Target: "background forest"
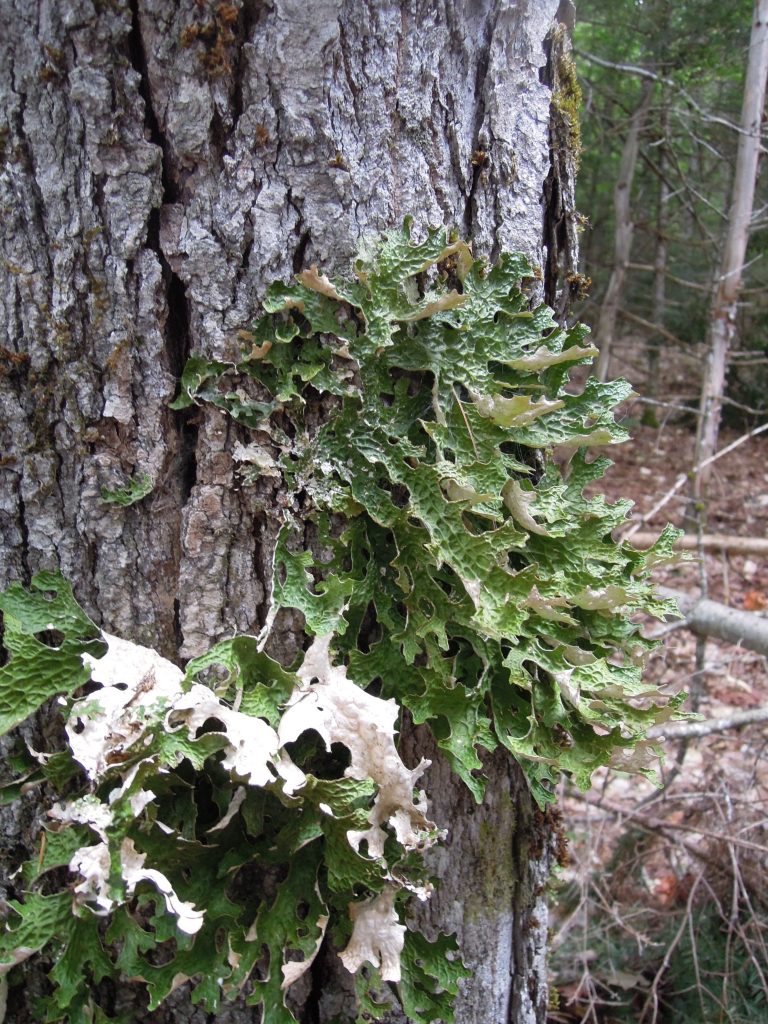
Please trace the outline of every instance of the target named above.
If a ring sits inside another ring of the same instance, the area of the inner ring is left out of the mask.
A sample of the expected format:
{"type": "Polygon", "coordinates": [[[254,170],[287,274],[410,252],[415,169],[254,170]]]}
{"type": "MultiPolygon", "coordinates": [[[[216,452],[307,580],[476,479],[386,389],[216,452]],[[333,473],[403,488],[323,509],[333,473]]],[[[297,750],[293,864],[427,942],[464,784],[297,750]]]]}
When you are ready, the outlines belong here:
{"type": "MultiPolygon", "coordinates": [[[[573,42],[578,84],[569,100],[580,105],[581,161],[578,188],[582,275],[571,284],[582,291],[581,317],[593,326],[601,352],[601,374],[628,376],[637,394],[624,408],[634,440],[614,450],[608,490],[636,500],[633,521],[623,534],[640,544],[669,519],[684,528],[692,559],[661,570],[665,586],[679,595],[690,626],[699,613],[698,634],[673,626],[664,628],[664,650],[651,662],[650,677],[671,692],[684,688],[705,722],[657,730],[667,752],[661,791],[608,774],[587,798],[567,789],[564,795],[573,858],[562,879],[554,936],[553,966],[559,997],[551,1022],[768,1021],[768,916],[763,882],[768,844],[766,825],[766,648],[768,485],[765,439],[768,374],[766,275],[766,179],[759,166],[743,232],[746,251],[733,263],[733,221],[740,197],[740,144],[749,135],[743,107],[748,61],[765,61],[755,15],[765,22],[765,3],[653,0],[581,0],[573,42]],[[727,618],[746,614],[762,637],[751,643],[727,629],[727,618]],[[712,398],[712,366],[722,357],[726,373],[725,392],[712,398]],[[717,305],[723,285],[734,284],[734,311],[725,317],[717,305]],[[719,354],[712,336],[719,316],[730,333],[719,354]],[[714,414],[716,442],[708,451],[702,426],[714,414]]],[[[754,74],[765,88],[765,63],[754,74]]],[[[756,96],[752,108],[762,112],[764,96],[756,96]]]]}

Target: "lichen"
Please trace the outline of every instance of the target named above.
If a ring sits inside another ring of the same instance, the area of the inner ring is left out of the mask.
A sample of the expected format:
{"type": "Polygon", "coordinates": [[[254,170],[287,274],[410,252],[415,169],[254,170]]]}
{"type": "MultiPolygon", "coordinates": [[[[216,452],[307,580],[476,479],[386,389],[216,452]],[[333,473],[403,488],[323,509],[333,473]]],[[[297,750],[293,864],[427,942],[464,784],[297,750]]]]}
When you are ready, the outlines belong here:
{"type": "MultiPolygon", "coordinates": [[[[462,966],[450,936],[429,940],[401,924],[405,901],[432,893],[422,856],[452,824],[430,820],[427,794],[415,788],[427,764],[406,767],[394,742],[401,712],[431,729],[438,747],[478,803],[484,796],[483,752],[504,748],[517,760],[540,807],[550,804],[561,773],[585,788],[600,764],[650,774],[648,729],[678,707],[645,685],[634,653],[652,646],[635,625],[635,611],[664,616],[671,606],[655,597],[647,575],[653,563],[670,555],[676,534],[669,530],[648,553],[611,540],[629,505],[583,495],[608,464],[586,453],[625,438],[612,413],[629,386],[588,380],[579,393],[569,383],[569,371],[594,355],[583,328],[561,331],[546,306],[531,310],[520,283],[535,273],[523,256],[504,254],[494,268],[474,259],[469,246],[437,228],[415,242],[407,222],[361,253],[352,278],[331,277],[315,266],[270,289],[237,363],[190,357],[174,408],[213,405],[256,434],[234,451],[252,481],[261,473],[277,480],[282,494],[269,604],[262,634],[223,640],[182,672],[155,652],[105,634],[84,615],[61,576],[46,572],[0,596],[9,658],[0,668],[0,725],[8,730],[53,696],[63,699],[70,747],[54,756],[32,752],[39,775],[62,787],[36,857],[22,870],[28,894],[12,904],[10,926],[0,940],[0,972],[41,951],[57,959],[46,1019],[59,1020],[93,997],[93,982],[120,974],[147,979],[151,1010],[185,979],[209,1013],[247,985],[269,1024],[289,1024],[285,990],[308,969],[328,928],[355,980],[361,1011],[377,1018],[388,1012],[386,985],[397,981],[404,1015],[420,1024],[450,1020],[462,966]],[[300,665],[280,665],[263,652],[280,611],[300,612],[309,638],[300,665]],[[71,871],[75,884],[51,894],[54,867],[71,871]],[[573,451],[567,476],[552,455],[554,447],[573,451]],[[75,793],[77,765],[88,781],[75,793]],[[327,415],[317,425],[318,396],[327,415]]],[[[480,828],[477,904],[469,893],[468,917],[520,883],[523,859],[543,854],[549,831],[543,809],[522,829],[507,803],[498,808],[505,828],[480,828]]],[[[104,499],[130,505],[146,488],[139,476],[104,499]]]]}

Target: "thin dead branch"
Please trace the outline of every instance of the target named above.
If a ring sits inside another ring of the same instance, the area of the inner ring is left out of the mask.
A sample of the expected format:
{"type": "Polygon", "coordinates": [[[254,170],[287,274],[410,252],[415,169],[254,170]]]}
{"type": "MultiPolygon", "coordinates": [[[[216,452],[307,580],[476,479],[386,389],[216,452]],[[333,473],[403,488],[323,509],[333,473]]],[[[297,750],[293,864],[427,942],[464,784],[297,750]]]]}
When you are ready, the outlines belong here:
{"type": "MultiPolygon", "coordinates": [[[[768,538],[745,537],[722,534],[703,534],[700,545],[707,551],[724,551],[729,554],[741,554],[768,555],[768,538]]],[[[632,545],[639,549],[650,548],[658,538],[653,532],[639,532],[632,535],[632,545]]],[[[699,546],[698,538],[693,535],[686,534],[681,536],[675,543],[675,548],[679,550],[697,550],[699,546]]]]}
{"type": "MultiPolygon", "coordinates": [[[[681,278],[669,272],[665,273],[666,278],[684,287],[704,292],[710,294],[712,289],[710,284],[704,284],[681,278]]],[[[631,269],[653,273],[655,269],[653,265],[649,264],[630,262],[627,267],[631,269]]]]}
{"type": "Polygon", "coordinates": [[[661,82],[680,95],[691,108],[695,112],[705,121],[721,125],[739,134],[746,134],[741,126],[725,118],[710,114],[703,110],[684,89],[680,87],[678,83],[654,72],[647,68],[629,64],[612,62],[575,47],[572,53],[598,66],[631,74],[644,79],[656,82],[661,82]]]}
{"type": "Polygon", "coordinates": [[[714,637],[742,647],[768,657],[768,618],[759,613],[739,610],[706,598],[698,598],[682,592],[659,587],[659,593],[677,601],[688,629],[702,637],[714,637]]]}
{"type": "Polygon", "coordinates": [[[768,722],[768,708],[758,708],[712,719],[696,722],[671,723],[652,728],[649,732],[649,738],[665,740],[683,738],[696,738],[749,725],[768,722]]]}
{"type": "Polygon", "coordinates": [[[672,486],[653,507],[638,520],[622,535],[622,539],[629,540],[665,506],[699,470],[713,463],[731,452],[742,444],[754,437],[768,430],[768,422],[741,436],[722,449],[706,459],[691,471],[680,475],[672,486]]]}
{"type": "MultiPolygon", "coordinates": [[[[682,831],[690,833],[725,844],[729,844],[764,855],[768,855],[768,846],[741,839],[735,836],[678,822],[669,822],[641,812],[616,805],[603,798],[596,800],[577,793],[570,793],[569,796],[621,818],[625,824],[631,821],[639,827],[652,832],[666,834],[682,831]]],[[[676,840],[698,859],[712,860],[696,845],[676,835],[676,840]]]]}
{"type": "Polygon", "coordinates": [[[661,335],[669,341],[678,346],[683,346],[687,344],[667,329],[625,309],[619,309],[618,313],[622,318],[639,325],[648,330],[661,335]]]}

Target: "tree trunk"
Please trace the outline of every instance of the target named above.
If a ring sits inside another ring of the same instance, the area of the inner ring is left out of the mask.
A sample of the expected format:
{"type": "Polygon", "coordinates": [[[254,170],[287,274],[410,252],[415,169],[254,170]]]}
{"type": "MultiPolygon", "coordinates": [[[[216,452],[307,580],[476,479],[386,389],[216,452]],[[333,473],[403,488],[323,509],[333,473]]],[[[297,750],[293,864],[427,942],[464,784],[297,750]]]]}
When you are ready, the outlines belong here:
{"type": "Polygon", "coordinates": [[[671,189],[668,178],[668,141],[667,137],[669,116],[668,101],[666,96],[662,91],[660,117],[660,138],[658,162],[659,174],[655,248],[653,270],[653,307],[652,320],[659,329],[658,333],[651,335],[647,341],[647,372],[646,393],[649,398],[658,398],[659,365],[665,327],[666,309],[666,283],[668,248],[669,208],[671,189]]]}
{"type": "MultiPolygon", "coordinates": [[[[562,159],[549,135],[551,91],[566,38],[553,30],[557,2],[367,0],[275,0],[208,4],[201,0],[135,0],[109,3],[2,0],[4,28],[0,69],[3,234],[0,459],[0,587],[56,566],[73,582],[78,600],[104,628],[177,659],[192,657],[235,631],[258,632],[266,614],[279,496],[273,479],[239,490],[230,453],[243,430],[210,407],[183,413],[168,409],[189,352],[226,360],[238,352],[237,332],[252,320],[266,285],[317,261],[325,270],[345,270],[359,240],[415,216],[417,231],[429,223],[454,224],[479,252],[520,249],[541,265],[544,181],[559,176],[556,218],[569,216],[572,162],[562,159]],[[103,503],[101,492],[141,475],[151,479],[151,494],[129,507],[103,503]]],[[[428,927],[457,931],[472,974],[457,1003],[458,1022],[543,1022],[546,1011],[546,886],[552,845],[550,825],[534,808],[520,771],[506,757],[491,758],[487,799],[477,808],[420,730],[405,736],[406,749],[429,750],[434,762],[429,786],[434,819],[450,826],[450,838],[433,865],[442,887],[425,913],[428,927]]],[[[315,1022],[352,1020],[349,978],[331,953],[317,960],[301,1019],[315,1022]]],[[[40,821],[31,797],[2,820],[3,866],[11,873],[30,848],[40,821]]],[[[128,985],[111,998],[135,1022],[210,1021],[180,989],[162,1009],[148,1015],[128,985]]],[[[30,1024],[42,979],[31,974],[25,990],[11,989],[8,1020],[30,1024]]],[[[560,260],[553,231],[546,263],[550,294],[573,253],[560,260]]],[[[229,1024],[256,1022],[260,1011],[237,1004],[215,1018],[229,1024]]],[[[303,636],[286,624],[275,652],[291,660],[303,636]]]]}
{"type": "Polygon", "coordinates": [[[602,382],[607,379],[618,314],[623,293],[627,269],[630,259],[634,227],[631,208],[631,192],[638,155],[640,135],[652,97],[654,83],[646,78],[643,82],[640,101],[631,118],[620,161],[618,177],[614,191],[614,265],[601,308],[596,337],[600,352],[597,365],[597,375],[602,382]]]}
{"type": "MultiPolygon", "coordinates": [[[[701,395],[694,464],[697,468],[715,452],[728,365],[728,354],[735,331],[738,302],[752,215],[759,158],[768,66],[768,0],[755,0],[741,118],[741,126],[723,254],[710,311],[707,341],[707,361],[701,395]]],[[[707,467],[695,471],[694,496],[697,501],[701,499],[709,472],[707,467]]]]}

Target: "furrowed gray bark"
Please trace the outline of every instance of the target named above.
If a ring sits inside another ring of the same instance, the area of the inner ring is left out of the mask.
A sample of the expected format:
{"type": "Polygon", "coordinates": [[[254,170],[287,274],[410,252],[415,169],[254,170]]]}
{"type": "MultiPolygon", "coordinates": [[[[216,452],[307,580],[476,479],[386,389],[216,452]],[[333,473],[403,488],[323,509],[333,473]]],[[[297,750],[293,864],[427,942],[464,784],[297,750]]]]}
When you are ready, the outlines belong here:
{"type": "MultiPolygon", "coordinates": [[[[242,429],[210,409],[178,414],[168,409],[189,352],[229,359],[238,351],[237,331],[251,322],[267,284],[316,261],[329,271],[344,270],[360,241],[415,215],[417,230],[432,222],[454,224],[482,253],[521,249],[545,269],[545,286],[552,297],[573,263],[573,233],[550,231],[543,260],[544,180],[558,181],[549,223],[564,224],[572,214],[573,165],[550,130],[550,98],[566,36],[554,30],[557,2],[414,0],[272,0],[210,4],[193,0],[115,0],[107,3],[0,0],[5,28],[0,43],[0,180],[3,262],[0,277],[0,587],[56,566],[73,582],[79,600],[104,628],[175,658],[189,658],[236,631],[257,632],[265,617],[279,490],[271,478],[245,486],[230,455],[242,429]],[[153,492],[128,509],[104,503],[100,491],[148,473],[153,492]]],[[[428,926],[458,930],[473,974],[458,1003],[458,1022],[545,1020],[546,885],[552,828],[534,809],[518,769],[505,759],[492,759],[487,802],[476,808],[436,756],[431,781],[435,815],[452,833],[436,867],[445,881],[427,915],[428,926]]],[[[331,950],[316,965],[302,1020],[350,1020],[349,984],[331,950]]],[[[143,1022],[206,1021],[182,990],[156,1014],[146,1014],[128,986],[108,998],[143,1022]]],[[[4,818],[5,869],[13,870],[34,836],[39,808],[29,804],[4,818]]],[[[291,658],[302,642],[298,624],[285,618],[276,653],[291,658]]],[[[8,1011],[19,1024],[35,1019],[31,1001],[16,987],[8,1011]]],[[[258,1021],[258,1010],[236,1005],[216,1017],[227,1024],[258,1021]]],[[[26,995],[45,984],[30,974],[26,995]]],[[[406,744],[429,744],[418,732],[406,744]]]]}

